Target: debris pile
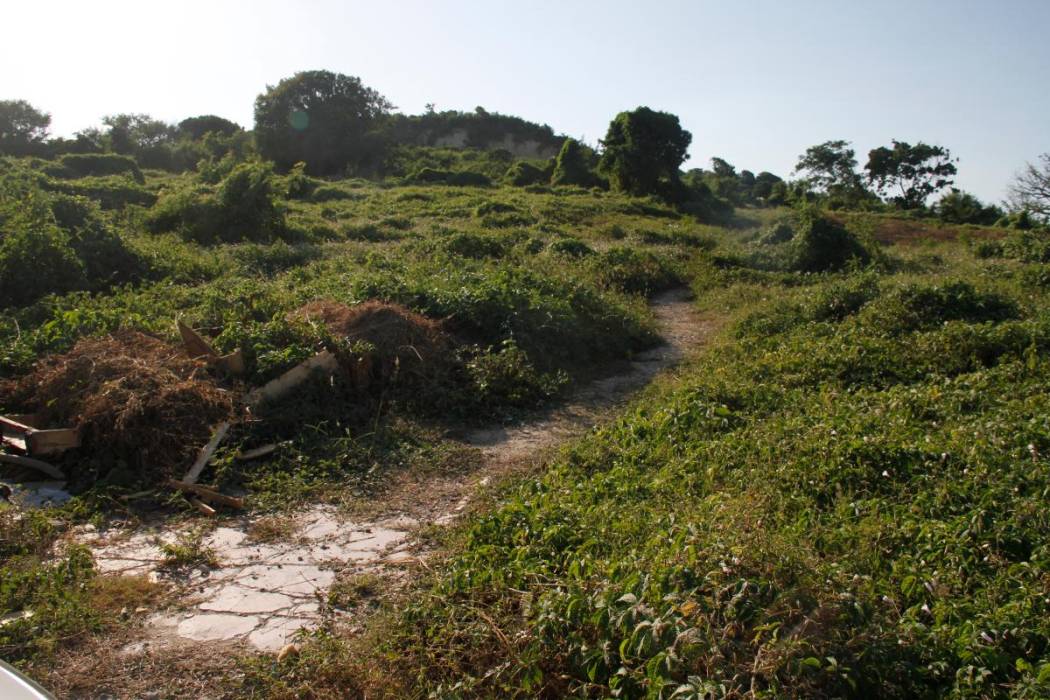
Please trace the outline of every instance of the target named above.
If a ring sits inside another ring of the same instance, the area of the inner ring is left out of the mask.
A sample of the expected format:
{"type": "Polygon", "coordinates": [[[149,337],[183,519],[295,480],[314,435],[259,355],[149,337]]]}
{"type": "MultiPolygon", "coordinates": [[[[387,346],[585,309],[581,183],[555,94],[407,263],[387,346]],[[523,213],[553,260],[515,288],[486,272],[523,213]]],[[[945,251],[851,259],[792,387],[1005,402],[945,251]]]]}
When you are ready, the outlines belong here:
{"type": "Polygon", "coordinates": [[[358,390],[364,391],[376,386],[383,386],[396,376],[402,380],[430,381],[447,372],[452,365],[455,344],[439,322],[425,317],[397,304],[371,300],[350,307],[330,300],[316,300],[291,313],[290,317],[324,324],[331,335],[350,349],[349,356],[340,357],[358,390]]]}
{"type": "MultiPolygon", "coordinates": [[[[123,331],[107,338],[81,340],[67,353],[43,358],[28,375],[0,387],[0,403],[36,414],[43,423],[78,428],[82,446],[76,463],[121,464],[139,476],[161,478],[175,475],[190,462],[203,443],[207,442],[216,423],[233,418],[235,410],[233,396],[210,379],[205,362],[186,358],[178,350],[153,337],[138,332],[123,331]]],[[[77,464],[71,464],[68,475],[77,482],[91,476],[77,473],[77,464]]]]}

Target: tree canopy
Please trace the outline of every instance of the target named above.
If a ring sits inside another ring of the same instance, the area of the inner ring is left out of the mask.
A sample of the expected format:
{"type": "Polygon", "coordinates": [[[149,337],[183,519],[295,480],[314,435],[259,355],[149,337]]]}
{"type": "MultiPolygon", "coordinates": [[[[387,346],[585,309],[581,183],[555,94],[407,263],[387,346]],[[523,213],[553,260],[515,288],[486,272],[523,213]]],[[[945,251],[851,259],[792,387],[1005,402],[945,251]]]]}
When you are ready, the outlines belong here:
{"type": "Polygon", "coordinates": [[[334,174],[348,170],[356,171],[377,165],[382,149],[381,139],[375,132],[379,120],[390,112],[392,105],[376,91],[363,85],[359,78],[325,71],[305,71],[283,80],[257,97],[255,105],[255,136],[260,155],[274,161],[279,169],[286,170],[298,162],[305,162],[307,172],[314,174],[334,174]]]}
{"type": "Polygon", "coordinates": [[[50,115],[35,108],[29,103],[23,100],[0,100],[0,153],[12,155],[31,155],[37,153],[48,135],[51,119],[50,115]]]}
{"type": "Polygon", "coordinates": [[[868,180],[879,193],[890,198],[903,208],[910,209],[921,207],[929,196],[935,192],[951,185],[957,170],[949,149],[919,142],[914,145],[894,140],[892,148],[882,147],[871,150],[865,168],[868,173],[868,180]]]}
{"type": "Polygon", "coordinates": [[[795,169],[795,173],[803,173],[811,185],[817,190],[827,192],[852,189],[860,186],[860,178],[856,171],[857,162],[855,152],[850,146],[850,142],[843,140],[830,140],[810,147],[800,156],[795,169]]]}
{"type": "Polygon", "coordinates": [[[196,140],[203,138],[207,133],[217,133],[227,136],[240,132],[242,128],[239,124],[215,115],[201,115],[184,119],[178,124],[177,129],[180,135],[196,140]]]}
{"type": "Polygon", "coordinates": [[[619,113],[612,121],[602,142],[604,149],[598,168],[608,177],[612,188],[635,195],[657,195],[669,200],[677,199],[680,189],[679,169],[686,157],[686,152],[692,140],[691,134],[682,128],[676,115],[640,107],[632,111],[619,113]]]}

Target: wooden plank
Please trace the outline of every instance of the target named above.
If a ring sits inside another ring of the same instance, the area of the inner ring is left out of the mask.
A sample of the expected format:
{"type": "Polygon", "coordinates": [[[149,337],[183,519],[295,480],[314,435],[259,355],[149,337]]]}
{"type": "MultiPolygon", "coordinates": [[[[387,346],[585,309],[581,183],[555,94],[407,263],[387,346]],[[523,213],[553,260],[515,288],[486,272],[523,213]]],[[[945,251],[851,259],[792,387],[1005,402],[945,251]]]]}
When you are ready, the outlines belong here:
{"type": "Polygon", "coordinates": [[[215,430],[210,441],[202,448],[198,455],[197,459],[186,474],[182,481],[191,484],[195,483],[211,458],[215,450],[226,434],[230,426],[228,422],[223,422],[218,425],[215,430]]]}
{"type": "Polygon", "coordinates": [[[2,444],[10,447],[20,452],[28,452],[28,447],[27,440],[24,436],[11,433],[5,433],[2,437],[2,444]]]}
{"type": "Polygon", "coordinates": [[[212,503],[216,503],[233,508],[240,509],[244,509],[244,500],[241,498],[229,496],[218,491],[198,484],[192,484],[169,479],[166,483],[171,487],[186,493],[192,494],[212,503]]]}
{"type": "Polygon", "coordinates": [[[20,421],[16,420],[16,418],[20,418],[24,419],[29,416],[19,415],[17,416],[0,416],[0,426],[7,430],[24,433],[37,429],[32,426],[20,421]]]}
{"type": "Polygon", "coordinates": [[[277,443],[272,443],[238,453],[234,458],[239,461],[247,461],[269,455],[277,451],[278,447],[277,443]]]}
{"type": "Polygon", "coordinates": [[[196,497],[190,497],[188,500],[198,511],[207,516],[212,517],[216,516],[217,511],[213,508],[204,503],[196,497]]]}
{"type": "Polygon", "coordinates": [[[181,321],[177,321],[177,326],[188,355],[193,358],[197,358],[201,357],[213,359],[218,359],[219,355],[210,344],[199,334],[181,321]]]}
{"type": "Polygon", "coordinates": [[[0,416],[0,434],[4,443],[28,454],[51,454],[79,446],[80,442],[79,432],[75,429],[65,428],[40,430],[34,427],[28,420],[38,418],[32,415],[13,415],[9,416],[0,416]]]}
{"type": "Polygon", "coordinates": [[[232,375],[237,376],[243,375],[246,370],[245,362],[242,350],[238,348],[236,351],[227,355],[220,357],[215,360],[215,364],[225,371],[232,375]]]}
{"type": "Polygon", "coordinates": [[[28,436],[28,453],[33,454],[52,454],[61,452],[68,449],[79,447],[81,443],[79,431],[74,429],[58,429],[36,430],[30,432],[28,436]]]}
{"type": "Polygon", "coordinates": [[[252,391],[245,397],[248,405],[254,407],[265,401],[271,401],[277,399],[286,394],[292,389],[305,381],[316,371],[322,371],[333,373],[338,370],[339,364],[337,358],[330,352],[325,350],[289,370],[279,377],[252,391]]]}
{"type": "Polygon", "coordinates": [[[64,480],[67,478],[62,471],[52,465],[45,462],[27,457],[0,453],[0,462],[36,469],[58,480],[64,480]]]}

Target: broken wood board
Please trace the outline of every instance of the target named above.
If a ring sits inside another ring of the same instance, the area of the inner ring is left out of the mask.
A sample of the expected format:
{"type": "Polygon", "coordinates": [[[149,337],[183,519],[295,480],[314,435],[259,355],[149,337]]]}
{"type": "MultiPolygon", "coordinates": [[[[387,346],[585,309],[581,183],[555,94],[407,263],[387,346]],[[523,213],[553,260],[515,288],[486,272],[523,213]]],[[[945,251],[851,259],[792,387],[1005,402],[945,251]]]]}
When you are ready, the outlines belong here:
{"type": "Polygon", "coordinates": [[[195,497],[190,497],[189,501],[196,509],[204,515],[211,517],[217,516],[217,511],[213,508],[195,497]]]}
{"type": "Polygon", "coordinates": [[[242,350],[239,347],[236,351],[218,358],[213,362],[221,369],[232,375],[239,376],[244,374],[246,370],[245,362],[242,350]]]}
{"type": "Polygon", "coordinates": [[[238,453],[235,457],[236,460],[241,461],[247,461],[260,458],[276,452],[278,448],[277,443],[272,443],[238,453]]]}
{"type": "Polygon", "coordinates": [[[0,416],[0,440],[5,444],[29,455],[38,455],[55,454],[81,445],[79,430],[69,428],[49,429],[39,429],[30,422],[38,418],[34,415],[12,415],[10,416],[0,416]]]}
{"type": "Polygon", "coordinates": [[[207,465],[219,444],[225,436],[230,426],[229,422],[223,422],[218,425],[215,430],[210,441],[201,449],[196,460],[185,476],[182,481],[189,484],[195,483],[203,470],[207,465]]]}
{"type": "Polygon", "coordinates": [[[187,483],[169,479],[166,485],[186,493],[191,494],[209,502],[224,505],[231,508],[240,509],[244,509],[244,499],[237,497],[229,496],[211,488],[197,484],[187,483]]]}
{"type": "Polygon", "coordinates": [[[248,405],[254,407],[265,401],[272,401],[280,398],[305,381],[315,372],[335,373],[339,367],[338,359],[330,352],[325,350],[294,367],[275,379],[249,393],[246,397],[248,405]]]}
{"type": "Polygon", "coordinates": [[[57,480],[65,480],[66,476],[61,470],[48,463],[28,457],[0,453],[0,462],[6,463],[22,467],[31,468],[40,471],[57,480]]]}
{"type": "Polygon", "coordinates": [[[188,356],[197,359],[203,359],[209,363],[216,366],[230,374],[238,376],[244,374],[246,367],[242,350],[238,348],[237,350],[229,354],[221,356],[207,340],[201,335],[181,321],[177,321],[177,326],[188,356]]]}
{"type": "Polygon", "coordinates": [[[219,355],[215,349],[198,333],[180,320],[177,324],[178,329],[187,353],[192,358],[199,358],[218,359],[219,355]]]}

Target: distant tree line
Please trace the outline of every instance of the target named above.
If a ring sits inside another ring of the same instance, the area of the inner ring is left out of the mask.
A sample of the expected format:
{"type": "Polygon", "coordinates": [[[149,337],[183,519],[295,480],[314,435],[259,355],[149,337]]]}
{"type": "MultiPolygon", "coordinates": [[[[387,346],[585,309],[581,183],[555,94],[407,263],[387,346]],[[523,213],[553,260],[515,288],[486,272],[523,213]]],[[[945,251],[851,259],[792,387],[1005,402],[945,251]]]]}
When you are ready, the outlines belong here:
{"type": "MultiPolygon", "coordinates": [[[[948,222],[1027,226],[1050,221],[1050,154],[1043,154],[1036,164],[1029,164],[1014,178],[1005,207],[985,203],[953,187],[957,160],[945,146],[899,141],[871,150],[862,170],[850,142],[836,139],[812,146],[799,157],[792,182],[767,171],[740,170],[721,157],[711,158],[710,167],[681,170],[693,138],[675,115],[642,107],[615,115],[596,149],[571,138],[556,135],[550,127],[476,108],[474,112],[436,111],[431,104],[423,115],[396,115],[389,100],[354,77],[322,70],[300,72],[269,87],[256,98],[253,132],[219,116],[201,114],[172,125],[144,114],[119,114],[104,116],[101,126],[82,130],[70,138],[50,138],[50,116],[22,100],[0,101],[0,154],[64,160],[61,167],[127,168],[120,162],[75,161],[69,155],[113,154],[129,157],[140,167],[173,170],[216,168],[216,162],[260,157],[285,173],[300,165],[309,176],[385,176],[406,159],[398,153],[406,144],[431,145],[444,135],[462,131],[468,147],[482,148],[510,136],[515,142],[534,141],[559,153],[546,163],[509,159],[504,180],[510,184],[608,188],[636,196],[653,196],[699,216],[718,219],[739,206],[775,206],[817,201],[832,209],[896,208],[908,212],[935,215],[948,222]],[[944,193],[932,207],[926,207],[930,196],[944,193]]],[[[488,175],[447,172],[428,167],[415,178],[422,181],[478,185],[492,180],[488,175]]]]}

